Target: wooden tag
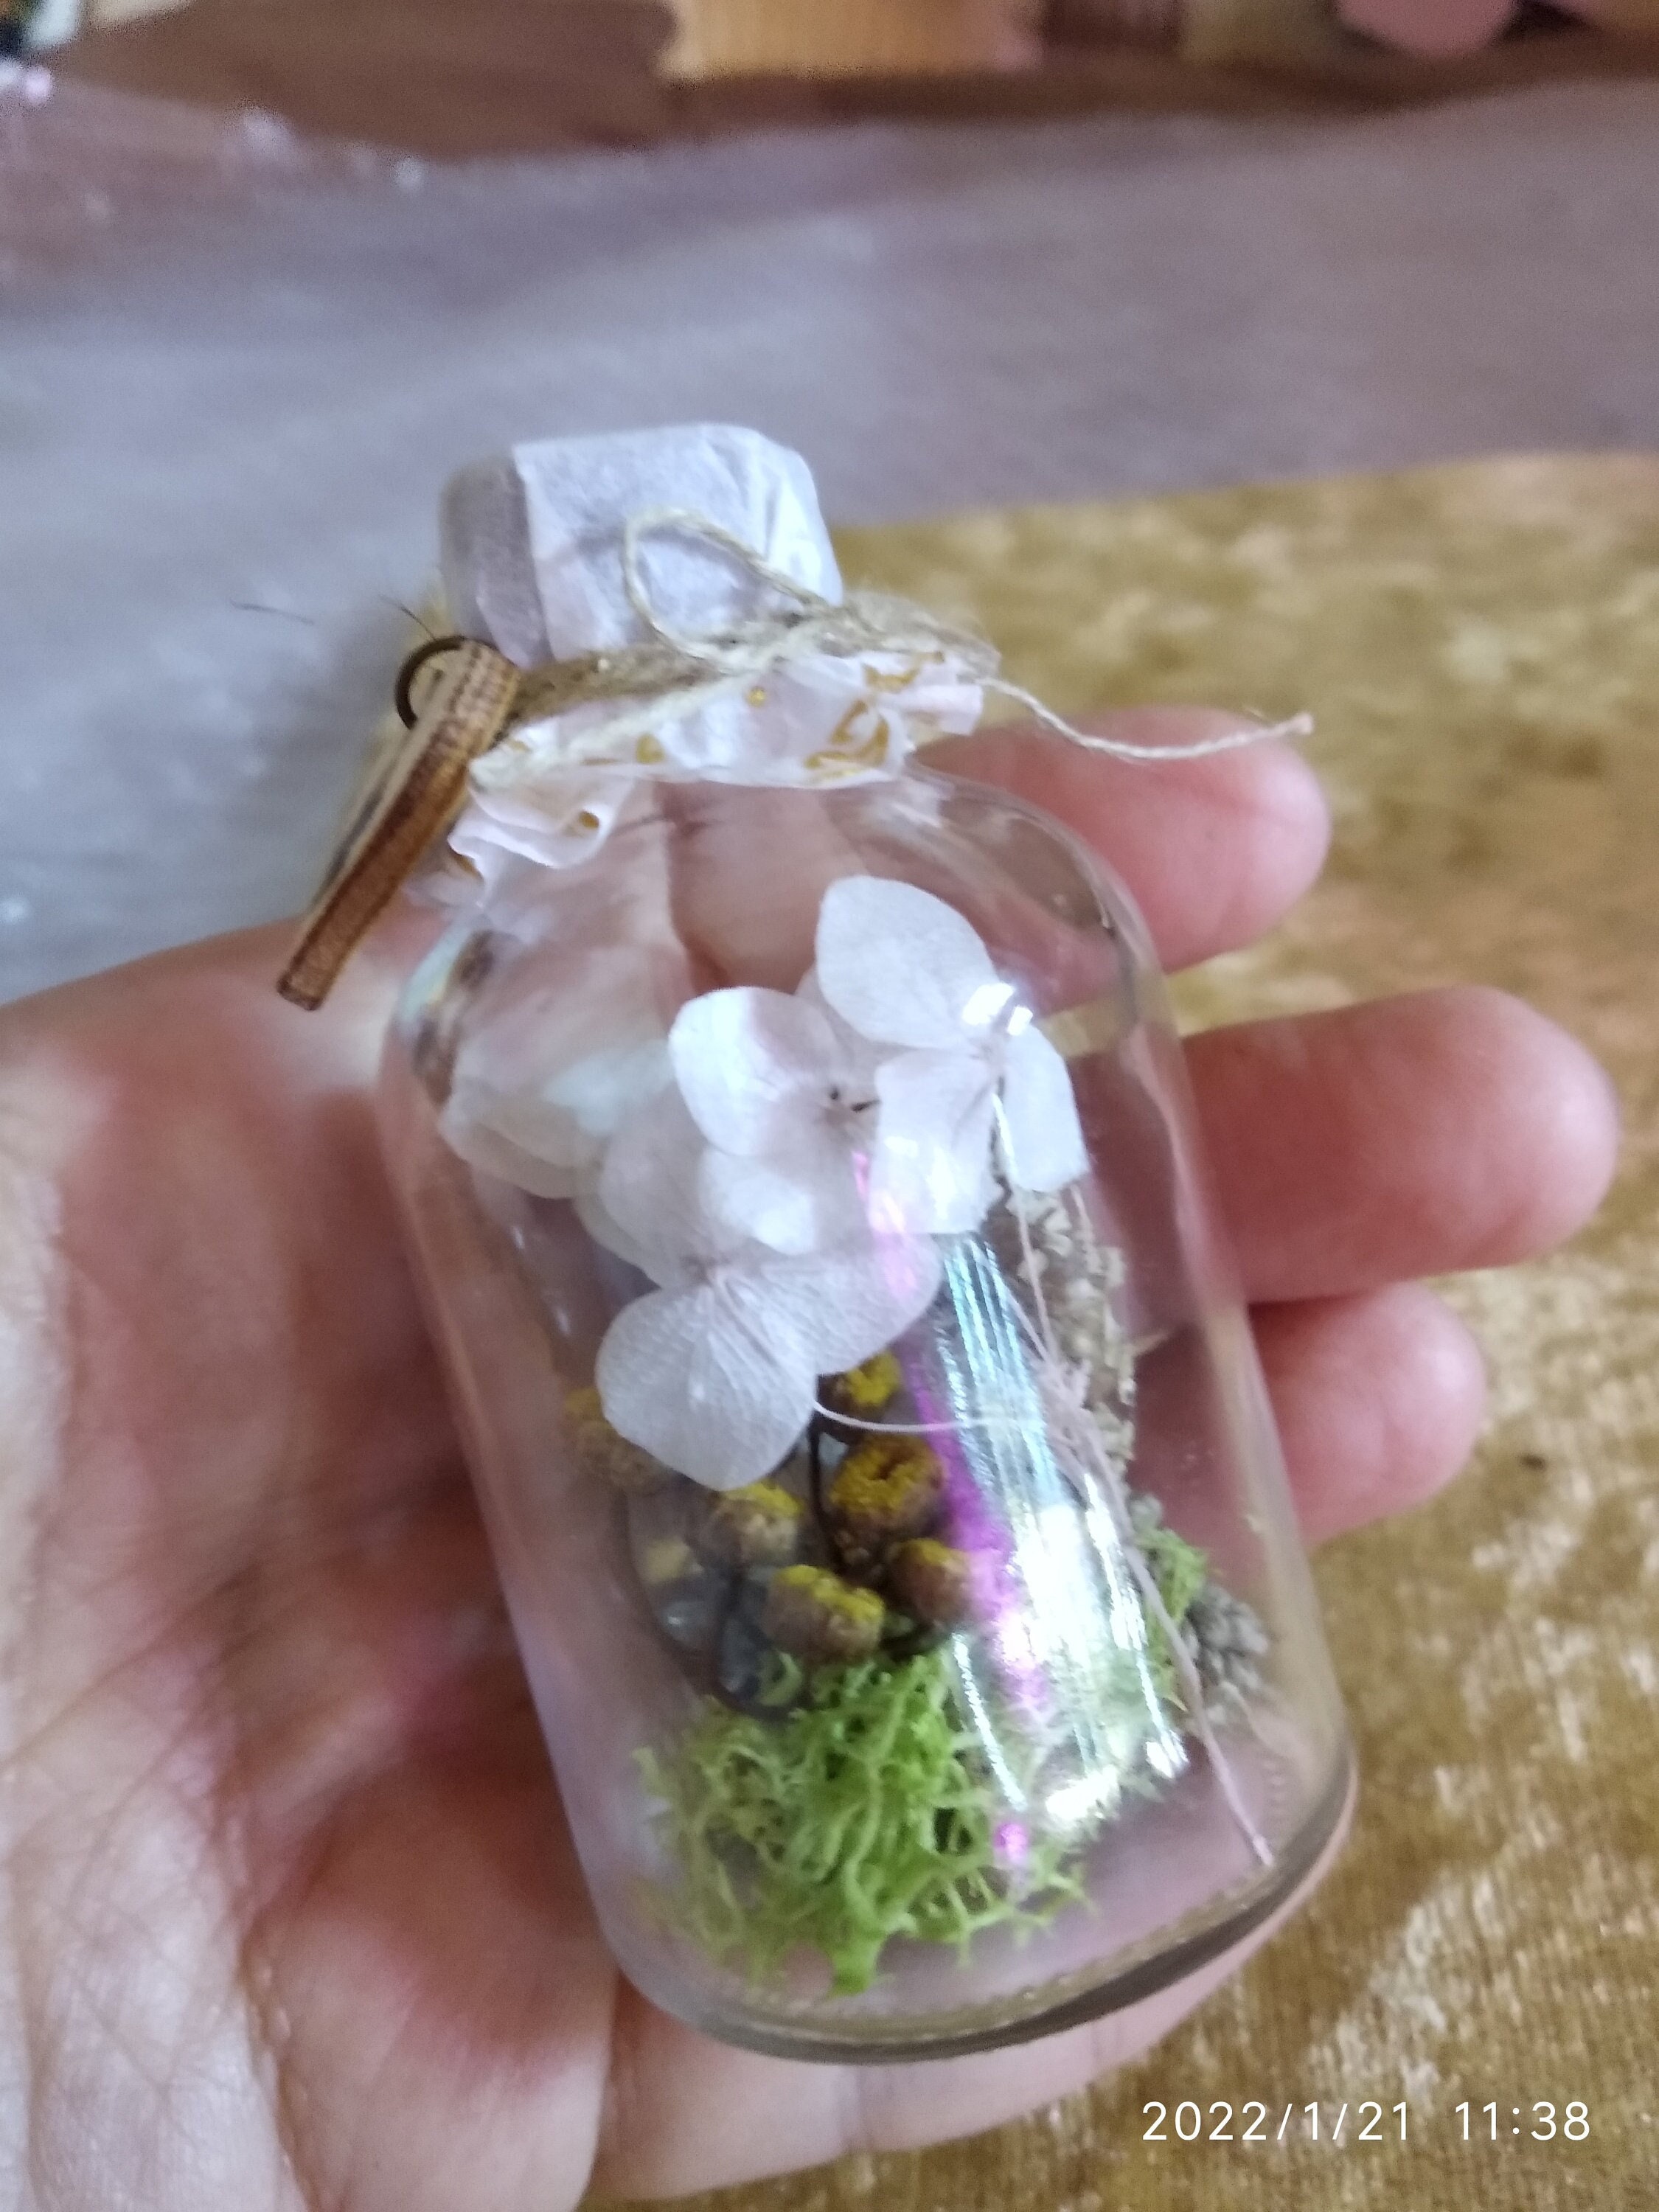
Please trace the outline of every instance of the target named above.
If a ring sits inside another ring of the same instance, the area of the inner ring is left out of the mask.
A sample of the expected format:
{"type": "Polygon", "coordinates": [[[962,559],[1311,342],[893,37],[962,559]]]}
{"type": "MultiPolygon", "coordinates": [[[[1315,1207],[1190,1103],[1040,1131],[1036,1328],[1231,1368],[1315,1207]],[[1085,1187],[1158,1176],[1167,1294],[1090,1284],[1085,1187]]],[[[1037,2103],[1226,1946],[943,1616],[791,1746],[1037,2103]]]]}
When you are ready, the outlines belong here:
{"type": "Polygon", "coordinates": [[[276,988],[292,1003],[310,1010],[321,1005],[348,957],[430,847],[448,828],[465,799],[468,768],[501,738],[513,716],[522,672],[492,647],[470,639],[445,645],[423,706],[407,732],[373,757],[276,988]]]}

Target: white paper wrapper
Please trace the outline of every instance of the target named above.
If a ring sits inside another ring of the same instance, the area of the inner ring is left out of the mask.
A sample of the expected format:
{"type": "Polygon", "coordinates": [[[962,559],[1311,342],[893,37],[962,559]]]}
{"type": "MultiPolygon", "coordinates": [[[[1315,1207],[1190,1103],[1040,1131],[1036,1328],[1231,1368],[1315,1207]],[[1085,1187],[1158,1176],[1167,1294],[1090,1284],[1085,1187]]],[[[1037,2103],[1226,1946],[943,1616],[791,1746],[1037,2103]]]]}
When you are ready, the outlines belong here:
{"type": "MultiPolygon", "coordinates": [[[[443,573],[449,604],[460,629],[488,639],[521,665],[641,640],[647,634],[623,586],[621,535],[629,516],[668,506],[692,510],[738,536],[771,565],[826,599],[839,600],[842,586],[809,469],[799,456],[751,430],[726,425],[689,425],[639,432],[538,441],[461,471],[444,495],[441,524],[443,573]]],[[[656,608],[672,625],[707,630],[755,609],[758,586],[728,556],[687,539],[666,534],[642,548],[641,564],[656,608]]]]}
{"type": "MultiPolygon", "coordinates": [[[[927,736],[973,727],[981,709],[981,689],[945,653],[876,647],[854,654],[804,650],[756,674],[710,674],[710,683],[658,697],[586,702],[543,720],[521,724],[471,769],[471,802],[449,840],[498,904],[508,855],[557,869],[579,865],[598,853],[643,785],[665,780],[811,788],[893,776],[927,736]]],[[[626,591],[623,552],[629,523],[669,508],[724,532],[823,602],[840,603],[842,583],[806,464],[754,431],[728,426],[696,426],[541,442],[466,470],[447,488],[442,512],[443,568],[455,620],[523,665],[644,641],[651,629],[626,591]]],[[[778,595],[738,556],[686,525],[646,534],[637,548],[641,578],[654,617],[673,633],[716,635],[775,607],[778,595]]]]}

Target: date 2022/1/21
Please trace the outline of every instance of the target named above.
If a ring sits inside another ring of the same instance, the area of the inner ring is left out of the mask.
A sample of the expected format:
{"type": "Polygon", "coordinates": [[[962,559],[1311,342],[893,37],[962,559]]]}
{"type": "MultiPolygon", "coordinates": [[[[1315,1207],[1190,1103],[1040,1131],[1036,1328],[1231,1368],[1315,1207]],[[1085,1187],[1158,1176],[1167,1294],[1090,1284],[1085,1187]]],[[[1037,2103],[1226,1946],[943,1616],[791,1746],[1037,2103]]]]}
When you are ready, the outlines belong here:
{"type": "MultiPolygon", "coordinates": [[[[1404,2144],[1412,2138],[1406,2101],[1387,2106],[1376,2100],[1329,2104],[1316,2100],[1300,2105],[1251,2100],[1236,2106],[1230,2101],[1149,2102],[1143,2106],[1143,2142],[1272,2143],[1299,2139],[1312,2142],[1404,2144]]],[[[1528,2140],[1536,2142],[1585,2141],[1591,2132],[1589,2104],[1575,2100],[1560,2106],[1548,2100],[1505,2108],[1495,2100],[1479,2106],[1466,2100],[1452,2108],[1456,2139],[1469,2143],[1528,2140]]]]}

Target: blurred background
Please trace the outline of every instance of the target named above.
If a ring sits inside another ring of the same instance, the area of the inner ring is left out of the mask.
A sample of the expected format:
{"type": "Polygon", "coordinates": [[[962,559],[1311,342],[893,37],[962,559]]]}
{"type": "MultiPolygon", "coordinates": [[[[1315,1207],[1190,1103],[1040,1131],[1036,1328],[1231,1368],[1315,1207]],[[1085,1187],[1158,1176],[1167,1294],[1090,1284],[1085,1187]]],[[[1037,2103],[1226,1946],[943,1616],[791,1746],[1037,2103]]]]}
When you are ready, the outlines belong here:
{"type": "Polygon", "coordinates": [[[15,994],[198,933],[283,913],[301,899],[432,565],[435,494],[455,465],[516,438],[703,416],[749,421],[808,455],[834,520],[869,524],[981,506],[1225,484],[1506,451],[1651,446],[1659,434],[1659,294],[1652,259],[1659,173],[1659,0],[1570,9],[1445,0],[0,0],[0,994],[15,994]]]}

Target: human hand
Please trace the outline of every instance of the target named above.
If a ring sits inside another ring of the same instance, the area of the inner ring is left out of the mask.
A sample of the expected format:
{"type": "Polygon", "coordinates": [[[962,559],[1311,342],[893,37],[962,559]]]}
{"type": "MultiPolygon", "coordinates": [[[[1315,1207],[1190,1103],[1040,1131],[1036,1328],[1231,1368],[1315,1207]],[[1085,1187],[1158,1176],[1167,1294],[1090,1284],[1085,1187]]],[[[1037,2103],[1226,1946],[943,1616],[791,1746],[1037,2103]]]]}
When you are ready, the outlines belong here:
{"type": "MultiPolygon", "coordinates": [[[[730,2051],[655,2013],[617,1976],[586,1904],[402,1253],[365,1097],[393,981],[370,946],[322,1014],[298,1015],[271,990],[284,934],[266,930],[153,959],[0,1012],[0,2170],[33,2212],[329,2207],[331,2212],[559,2212],[583,2192],[659,2196],[988,2126],[1133,2057],[1172,2025],[1270,1931],[1155,1998],[1047,2041],[964,2060],[864,2069],[805,2066],[730,2051]]],[[[1462,989],[1207,1034],[1188,1048],[1192,1077],[1308,1536],[1316,1540],[1421,1499],[1455,1471],[1480,1423],[1482,1366],[1462,1324],[1413,1277],[1523,1257],[1571,1231],[1600,1198],[1616,1143],[1610,1088],[1570,1038],[1498,994],[1462,989]]],[[[1323,857],[1327,821],[1310,771],[1278,747],[1150,769],[1104,763],[1030,737],[990,734],[930,757],[1035,797],[1096,842],[1137,895],[1167,966],[1249,943],[1301,894],[1323,857]]],[[[1214,719],[1146,710],[1110,726],[1143,742],[1205,735],[1214,719]]]]}

